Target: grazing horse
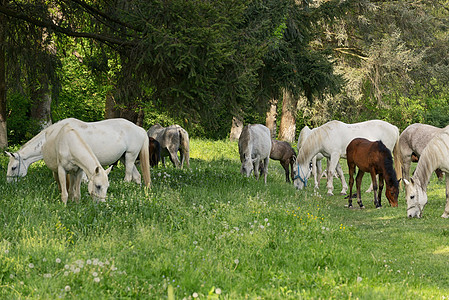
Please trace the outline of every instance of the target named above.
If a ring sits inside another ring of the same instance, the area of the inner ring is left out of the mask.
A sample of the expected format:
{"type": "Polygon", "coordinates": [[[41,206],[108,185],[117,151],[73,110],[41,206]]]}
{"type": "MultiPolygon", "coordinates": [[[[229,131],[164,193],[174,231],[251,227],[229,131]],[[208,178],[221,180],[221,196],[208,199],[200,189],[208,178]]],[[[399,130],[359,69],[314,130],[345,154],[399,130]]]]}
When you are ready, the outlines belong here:
{"type": "MultiPolygon", "coordinates": [[[[432,138],[437,134],[441,133],[444,129],[425,124],[415,123],[416,124],[409,125],[401,134],[399,138],[399,145],[400,155],[402,166],[402,177],[405,179],[410,179],[410,168],[411,162],[418,160],[424,149],[432,138]]],[[[442,171],[438,169],[434,171],[437,173],[438,178],[442,178],[442,171]]]]}
{"type": "Polygon", "coordinates": [[[38,160],[42,159],[42,147],[46,141],[46,132],[62,128],[65,124],[70,124],[90,147],[99,161],[101,165],[110,165],[120,159],[124,160],[125,168],[125,181],[134,181],[139,184],[141,183],[141,176],[134,163],[137,157],[140,156],[142,173],[146,187],[150,187],[151,182],[149,160],[148,138],[144,129],[125,119],[118,118],[105,120],[96,122],[84,122],[74,118],[69,118],[60,121],[48,127],[29,141],[15,153],[9,153],[10,159],[8,166],[7,177],[10,182],[14,177],[25,176],[30,164],[38,160]]]}
{"type": "Polygon", "coordinates": [[[108,175],[112,167],[106,170],[103,169],[100,163],[87,143],[83,140],[78,132],[70,125],[67,124],[61,127],[63,128],[54,127],[50,130],[46,132],[46,141],[42,148],[42,152],[43,158],[48,168],[52,170],[61,191],[61,201],[66,204],[69,197],[78,202],[81,196],[80,190],[81,178],[84,172],[89,179],[88,190],[94,200],[105,201],[107,190],[109,186],[108,175]],[[67,192],[67,175],[69,175],[69,186],[67,192]]]}
{"type": "MultiPolygon", "coordinates": [[[[294,150],[289,143],[284,141],[280,141],[272,139],[271,141],[272,145],[271,147],[270,158],[274,160],[279,160],[281,164],[285,171],[286,182],[290,183],[290,178],[289,165],[293,174],[293,164],[296,159],[296,154],[294,150]]],[[[293,175],[292,176],[293,181],[293,175]]]]}
{"type": "MultiPolygon", "coordinates": [[[[399,150],[392,150],[396,147],[399,137],[399,129],[395,126],[387,122],[379,120],[373,120],[352,124],[346,124],[342,122],[333,120],[317,128],[311,132],[306,142],[298,151],[297,159],[294,168],[294,184],[297,189],[301,189],[305,186],[310,175],[309,164],[313,157],[319,153],[323,154],[328,160],[328,164],[327,173],[328,171],[327,182],[328,194],[333,196],[333,174],[340,157],[346,158],[346,147],[354,138],[361,137],[373,141],[380,140],[393,152],[396,172],[400,171],[400,166],[399,159],[395,159],[399,150]]],[[[342,193],[347,191],[342,190],[342,193]]]]}
{"type": "Polygon", "coordinates": [[[161,147],[159,142],[155,139],[151,137],[149,137],[149,146],[150,166],[153,167],[154,167],[158,165],[160,160],[161,160],[161,147]]]}
{"type": "Polygon", "coordinates": [[[239,154],[241,163],[242,163],[240,172],[248,177],[250,176],[253,170],[257,181],[259,178],[259,169],[261,162],[263,165],[262,173],[264,174],[264,182],[267,183],[267,174],[271,148],[271,136],[270,131],[266,126],[259,124],[255,124],[251,125],[246,125],[243,129],[238,142],[239,154]]]}
{"type": "Polygon", "coordinates": [[[174,166],[182,169],[185,161],[187,167],[189,167],[189,136],[186,130],[184,130],[181,126],[177,125],[171,125],[167,127],[163,127],[159,124],[155,124],[147,131],[148,137],[151,137],[155,139],[160,143],[161,149],[161,157],[163,165],[165,166],[165,157],[169,157],[174,166]],[[179,161],[177,153],[179,150],[181,161],[179,161]]]}
{"type": "MultiPolygon", "coordinates": [[[[322,171],[322,165],[321,161],[324,157],[320,152],[312,158],[312,174],[314,178],[314,184],[315,182],[314,188],[319,190],[319,182],[323,174],[322,171]]],[[[305,144],[307,139],[311,132],[316,129],[310,129],[307,125],[304,126],[299,135],[298,140],[297,147],[298,151],[305,144]]],[[[336,166],[336,171],[341,181],[342,187],[342,194],[346,194],[346,191],[348,187],[345,179],[343,171],[340,164],[338,162],[336,166]]]]}
{"type": "Polygon", "coordinates": [[[438,168],[439,168],[446,174],[446,203],[444,211],[441,217],[445,218],[449,218],[449,160],[447,159],[449,156],[449,126],[447,126],[441,132],[437,134],[430,140],[425,148],[422,152],[413,176],[408,180],[404,178],[407,207],[407,216],[421,218],[424,208],[427,203],[427,188],[432,172],[438,168]]]}
{"type": "Polygon", "coordinates": [[[365,172],[369,172],[373,183],[374,199],[374,203],[377,209],[381,207],[381,197],[385,179],[386,186],[386,196],[391,206],[398,207],[399,183],[393,165],[393,161],[391,151],[380,141],[371,142],[363,138],[355,138],[347,145],[346,154],[349,172],[349,194],[348,207],[352,209],[352,191],[354,180],[354,174],[357,166],[359,168],[356,179],[357,201],[361,208],[364,208],[361,199],[361,185],[363,176],[365,172]],[[379,175],[379,184],[377,184],[376,175],[379,175]],[[379,186],[378,195],[375,194],[379,186]]]}

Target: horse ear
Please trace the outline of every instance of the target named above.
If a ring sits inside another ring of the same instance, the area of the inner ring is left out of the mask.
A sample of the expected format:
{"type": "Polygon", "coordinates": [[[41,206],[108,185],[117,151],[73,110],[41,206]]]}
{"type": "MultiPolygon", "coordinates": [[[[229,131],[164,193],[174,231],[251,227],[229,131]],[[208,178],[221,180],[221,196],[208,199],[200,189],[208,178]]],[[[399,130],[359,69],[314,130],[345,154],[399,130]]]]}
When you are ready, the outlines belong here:
{"type": "Polygon", "coordinates": [[[296,162],[297,157],[295,156],[297,155],[292,155],[292,158],[293,162],[296,162]]]}
{"type": "Polygon", "coordinates": [[[112,170],[113,166],[110,166],[109,168],[105,170],[107,176],[108,174],[109,176],[110,171],[112,170]]]}
{"type": "Polygon", "coordinates": [[[409,185],[411,183],[406,179],[404,178],[403,180],[405,184],[405,185],[409,185]]]}
{"type": "Polygon", "coordinates": [[[5,154],[9,156],[9,157],[13,157],[12,153],[5,151],[5,154]]]}
{"type": "Polygon", "coordinates": [[[94,173],[96,174],[94,175],[98,175],[100,172],[100,167],[97,166],[95,169],[94,173]]]}

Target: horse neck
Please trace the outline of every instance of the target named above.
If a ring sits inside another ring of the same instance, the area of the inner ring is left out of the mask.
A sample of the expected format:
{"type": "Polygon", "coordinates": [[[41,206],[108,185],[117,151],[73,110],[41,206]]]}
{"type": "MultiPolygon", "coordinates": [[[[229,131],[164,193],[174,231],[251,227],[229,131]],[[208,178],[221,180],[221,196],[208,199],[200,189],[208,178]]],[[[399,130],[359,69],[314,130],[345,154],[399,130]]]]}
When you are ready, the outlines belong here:
{"type": "Polygon", "coordinates": [[[80,137],[78,133],[72,130],[72,134],[67,135],[68,140],[72,157],[75,159],[75,164],[79,166],[86,174],[89,179],[91,178],[94,173],[96,168],[101,166],[97,158],[91,149],[84,140],[80,137]]]}
{"type": "Polygon", "coordinates": [[[22,146],[17,152],[20,156],[22,158],[23,162],[27,167],[31,164],[39,160],[43,159],[42,151],[42,147],[45,142],[45,138],[46,134],[45,129],[38,134],[22,146]]]}
{"type": "Polygon", "coordinates": [[[441,160],[440,156],[447,156],[447,145],[446,147],[446,151],[443,152],[441,147],[442,141],[439,139],[435,140],[434,138],[435,144],[429,144],[425,149],[421,155],[414,173],[412,177],[414,180],[418,180],[422,188],[423,188],[425,191],[430,180],[431,175],[434,170],[439,167],[440,161],[441,160]]]}
{"type": "Polygon", "coordinates": [[[301,164],[306,164],[310,162],[314,156],[318,154],[321,150],[321,146],[322,146],[319,142],[317,137],[320,132],[320,128],[318,128],[310,132],[309,136],[304,140],[303,145],[300,149],[298,149],[297,161],[301,164]]]}

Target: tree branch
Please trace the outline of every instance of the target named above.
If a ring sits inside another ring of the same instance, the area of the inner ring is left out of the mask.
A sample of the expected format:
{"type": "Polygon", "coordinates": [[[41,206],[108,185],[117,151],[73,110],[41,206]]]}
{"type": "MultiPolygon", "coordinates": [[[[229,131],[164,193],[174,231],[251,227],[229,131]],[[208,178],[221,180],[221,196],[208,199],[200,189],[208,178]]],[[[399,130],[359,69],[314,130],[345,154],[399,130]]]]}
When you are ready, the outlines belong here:
{"type": "Polygon", "coordinates": [[[74,31],[66,27],[62,27],[50,21],[45,21],[39,20],[23,13],[19,12],[9,9],[3,5],[0,5],[0,13],[13,18],[20,19],[37,26],[46,28],[51,29],[56,32],[62,33],[69,36],[75,37],[79,37],[88,38],[96,40],[100,42],[123,46],[132,46],[136,45],[136,41],[128,41],[120,39],[110,36],[100,34],[85,32],[80,32],[74,31]]]}

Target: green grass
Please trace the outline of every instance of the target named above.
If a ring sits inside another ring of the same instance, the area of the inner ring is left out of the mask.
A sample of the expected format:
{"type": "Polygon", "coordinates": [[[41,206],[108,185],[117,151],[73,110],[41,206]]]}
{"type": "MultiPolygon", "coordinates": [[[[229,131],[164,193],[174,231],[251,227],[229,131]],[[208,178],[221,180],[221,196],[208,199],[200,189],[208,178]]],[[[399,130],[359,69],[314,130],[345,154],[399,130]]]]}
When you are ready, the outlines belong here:
{"type": "MultiPolygon", "coordinates": [[[[445,185],[433,176],[428,192],[429,200],[422,219],[407,219],[404,193],[400,194],[399,208],[390,208],[384,195],[382,209],[374,209],[372,194],[362,194],[366,210],[348,210],[343,195],[326,196],[325,181],[321,181],[319,196],[314,193],[312,187],[300,192],[284,182],[284,172],[278,161],[270,161],[268,184],[241,176],[236,142],[191,140],[191,169],[177,170],[170,166],[152,169],[153,188],[149,192],[133,183],[123,183],[124,170],[121,165],[110,174],[109,200],[105,203],[93,203],[83,185],[81,203],[69,202],[66,207],[61,203],[59,192],[50,172],[42,162],[34,164],[25,178],[16,183],[6,185],[7,158],[1,157],[0,193],[0,299],[18,298],[47,299],[68,298],[87,299],[135,298],[144,299],[165,299],[172,287],[176,299],[190,298],[255,299],[444,299],[449,297],[449,241],[449,221],[441,218],[445,202],[445,185]]],[[[335,192],[342,190],[338,180],[334,180],[335,192]]],[[[365,175],[363,189],[369,186],[369,177],[365,175]]]]}

